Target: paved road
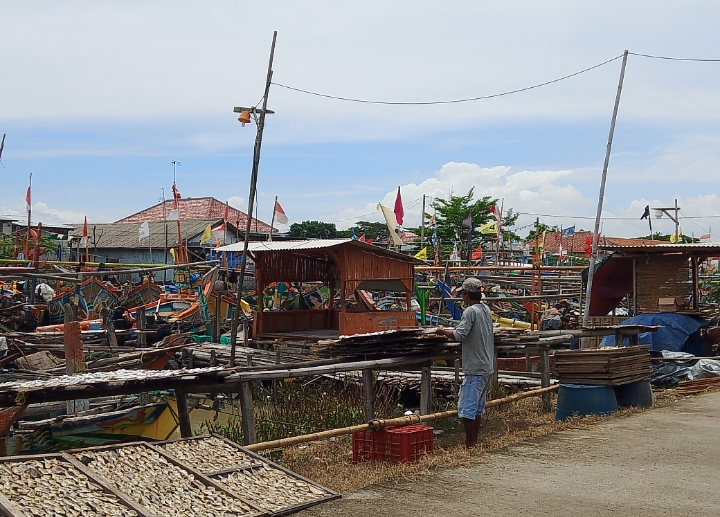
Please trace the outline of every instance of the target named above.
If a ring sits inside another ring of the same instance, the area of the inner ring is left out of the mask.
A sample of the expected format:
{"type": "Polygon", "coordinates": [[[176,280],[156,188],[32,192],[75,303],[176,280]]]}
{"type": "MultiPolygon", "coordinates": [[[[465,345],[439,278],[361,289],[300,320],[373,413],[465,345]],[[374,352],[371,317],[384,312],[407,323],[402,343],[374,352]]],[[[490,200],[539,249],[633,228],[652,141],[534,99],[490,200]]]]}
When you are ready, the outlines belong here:
{"type": "Polygon", "coordinates": [[[445,468],[417,482],[374,486],[297,514],[301,517],[325,517],[343,515],[370,517],[413,515],[472,516],[513,516],[596,517],[719,516],[720,509],[720,392],[683,400],[671,406],[647,411],[624,418],[613,419],[582,429],[565,431],[478,456],[477,465],[470,468],[445,468]]]}

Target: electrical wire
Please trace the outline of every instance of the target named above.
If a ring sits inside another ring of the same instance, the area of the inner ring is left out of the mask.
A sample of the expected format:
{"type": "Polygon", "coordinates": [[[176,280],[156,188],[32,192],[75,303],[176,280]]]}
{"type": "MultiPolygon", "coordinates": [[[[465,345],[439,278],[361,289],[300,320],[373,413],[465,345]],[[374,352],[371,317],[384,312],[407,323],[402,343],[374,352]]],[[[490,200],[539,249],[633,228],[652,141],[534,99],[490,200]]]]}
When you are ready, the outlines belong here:
{"type": "Polygon", "coordinates": [[[633,55],[652,59],[656,59],[674,61],[679,61],[702,62],[720,62],[720,59],[693,58],[681,58],[665,56],[661,56],[645,54],[642,53],[628,52],[629,55],[633,55]]]}
{"type": "Polygon", "coordinates": [[[461,99],[434,101],[415,102],[395,101],[378,101],[338,96],[320,93],[286,85],[280,83],[272,82],[273,85],[290,90],[314,96],[336,100],[367,104],[390,105],[414,105],[418,106],[433,105],[443,105],[469,102],[505,96],[538,88],[559,82],[590,71],[610,63],[624,56],[620,55],[610,59],[579,71],[555,79],[530,86],[500,93],[461,99]]]}

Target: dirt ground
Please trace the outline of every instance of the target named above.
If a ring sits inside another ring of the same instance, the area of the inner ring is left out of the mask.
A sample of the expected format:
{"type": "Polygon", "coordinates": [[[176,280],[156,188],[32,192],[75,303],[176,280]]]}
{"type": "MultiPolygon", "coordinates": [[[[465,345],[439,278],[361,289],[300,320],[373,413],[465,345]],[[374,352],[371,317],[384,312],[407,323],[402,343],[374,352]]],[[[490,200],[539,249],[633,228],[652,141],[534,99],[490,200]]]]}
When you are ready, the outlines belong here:
{"type": "Polygon", "coordinates": [[[720,391],[700,396],[681,399],[676,403],[620,418],[607,419],[589,427],[566,430],[539,438],[531,439],[491,452],[477,452],[468,468],[441,468],[417,480],[375,485],[354,493],[343,494],[343,498],[298,513],[298,517],[325,517],[341,515],[365,516],[430,515],[465,516],[489,515],[574,517],[585,514],[594,517],[617,516],[720,516],[720,492],[717,481],[720,462],[720,391]]]}

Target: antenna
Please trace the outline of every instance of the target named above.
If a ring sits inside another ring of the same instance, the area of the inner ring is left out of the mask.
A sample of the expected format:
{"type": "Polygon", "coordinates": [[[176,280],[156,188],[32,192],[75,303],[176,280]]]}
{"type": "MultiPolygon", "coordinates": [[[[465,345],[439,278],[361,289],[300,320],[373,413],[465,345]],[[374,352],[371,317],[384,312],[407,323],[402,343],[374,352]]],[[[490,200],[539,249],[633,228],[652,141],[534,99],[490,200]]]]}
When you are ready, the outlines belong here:
{"type": "Polygon", "coordinates": [[[174,160],[171,162],[173,166],[173,184],[177,183],[176,182],[176,166],[181,166],[181,163],[178,161],[174,160]]]}

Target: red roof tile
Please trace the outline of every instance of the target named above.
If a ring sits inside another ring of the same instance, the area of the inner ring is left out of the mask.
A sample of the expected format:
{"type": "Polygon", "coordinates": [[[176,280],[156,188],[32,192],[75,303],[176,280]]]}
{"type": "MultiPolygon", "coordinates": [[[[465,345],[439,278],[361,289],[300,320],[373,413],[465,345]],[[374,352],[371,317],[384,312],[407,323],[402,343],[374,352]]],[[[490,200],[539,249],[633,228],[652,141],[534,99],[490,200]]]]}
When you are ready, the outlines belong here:
{"type": "MultiPolygon", "coordinates": [[[[212,197],[203,197],[201,198],[183,198],[178,200],[180,215],[180,220],[202,220],[223,218],[227,205],[212,197]]],[[[174,200],[166,200],[164,203],[165,207],[163,211],[163,203],[161,203],[116,221],[118,223],[160,222],[164,220],[164,213],[169,214],[174,207],[174,200]]],[[[247,220],[247,214],[230,206],[228,206],[228,222],[244,230],[247,220]]],[[[251,226],[251,232],[269,232],[271,226],[252,217],[251,226]]]]}

